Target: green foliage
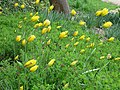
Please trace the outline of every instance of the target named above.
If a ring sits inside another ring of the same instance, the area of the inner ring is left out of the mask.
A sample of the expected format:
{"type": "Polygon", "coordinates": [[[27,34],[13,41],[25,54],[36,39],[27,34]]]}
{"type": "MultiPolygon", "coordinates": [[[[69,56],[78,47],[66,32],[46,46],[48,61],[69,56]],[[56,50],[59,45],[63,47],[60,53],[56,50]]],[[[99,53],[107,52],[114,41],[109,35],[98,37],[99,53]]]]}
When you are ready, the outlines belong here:
{"type": "MultiPolygon", "coordinates": [[[[0,90],[15,90],[20,88],[20,86],[23,86],[25,90],[82,90],[84,89],[89,90],[96,89],[94,90],[111,89],[119,89],[119,82],[120,84],[119,75],[119,61],[115,60],[115,58],[120,57],[119,53],[120,47],[120,42],[117,38],[117,33],[119,37],[119,30],[117,29],[119,26],[119,18],[118,14],[113,15],[109,14],[104,17],[96,17],[94,13],[88,14],[81,13],[75,16],[67,16],[63,14],[59,14],[51,11],[48,15],[46,8],[44,9],[39,9],[38,15],[40,16],[39,21],[35,22],[31,22],[30,13],[33,13],[34,16],[36,12],[32,12],[28,12],[24,11],[18,9],[18,12],[15,11],[1,14],[0,19],[0,24],[1,22],[0,29],[1,33],[0,34],[0,84],[0,90]],[[107,34],[109,38],[112,36],[116,37],[114,41],[109,42],[102,37],[98,34],[93,34],[93,28],[95,27],[103,29],[102,25],[105,21],[109,21],[113,22],[113,26],[109,28],[104,30],[109,32],[112,34],[107,34]],[[44,34],[41,33],[42,29],[48,27],[42,26],[35,29],[34,26],[37,23],[43,23],[46,19],[50,19],[51,24],[50,24],[52,28],[51,31],[44,34]],[[39,65],[38,69],[34,72],[30,72],[30,68],[26,68],[23,64],[32,59],[38,60],[36,65],[39,65]],[[68,30],[68,37],[61,39],[59,37],[60,33],[68,30]],[[30,35],[34,35],[37,37],[32,42],[28,42],[28,38],[30,35]],[[80,20],[84,20],[87,24],[84,26],[80,26],[79,23],[80,20]],[[21,35],[22,37],[20,42],[16,42],[16,35],[21,35]],[[55,59],[55,63],[51,66],[48,66],[48,64],[51,59],[55,59]],[[21,42],[24,38],[27,42],[25,46],[22,46],[21,42]],[[73,34],[76,30],[79,32],[77,36],[73,38],[73,34]],[[74,61],[79,60],[75,65],[69,65],[74,61]],[[79,38],[83,35],[85,35],[85,39],[81,40],[79,38]],[[47,41],[51,39],[50,45],[47,45],[47,41]],[[85,40],[90,36],[90,42],[85,40]],[[79,53],[83,49],[86,51],[83,53],[79,53]],[[73,45],[77,42],[79,42],[78,46],[73,45]],[[70,44],[69,48],[64,47],[68,44],[70,44]],[[106,58],[100,59],[101,56],[105,56],[106,58]],[[110,54],[112,58],[108,58],[108,54],[110,54]],[[16,61],[15,58],[18,54],[18,58],[16,61]],[[17,27],[21,24],[22,28],[17,27]],[[63,26],[58,29],[57,26],[63,26]],[[93,45],[88,48],[91,44],[93,45]],[[26,20],[24,19],[26,16],[26,20]],[[113,34],[113,30],[115,30],[114,32],[113,34]],[[65,85],[68,84],[68,86],[65,85]]],[[[89,0],[86,1],[89,3],[89,0]]]]}

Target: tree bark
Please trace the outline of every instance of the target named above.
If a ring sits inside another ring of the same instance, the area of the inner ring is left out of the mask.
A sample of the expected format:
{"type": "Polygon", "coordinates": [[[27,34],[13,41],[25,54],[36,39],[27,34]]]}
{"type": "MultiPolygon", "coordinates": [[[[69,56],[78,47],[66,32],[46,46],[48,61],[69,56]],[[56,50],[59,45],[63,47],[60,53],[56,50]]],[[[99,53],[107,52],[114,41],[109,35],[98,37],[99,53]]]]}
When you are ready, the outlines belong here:
{"type": "Polygon", "coordinates": [[[67,0],[49,0],[51,6],[52,4],[54,6],[54,10],[58,12],[64,12],[62,13],[69,14],[70,13],[69,6],[67,0]]]}

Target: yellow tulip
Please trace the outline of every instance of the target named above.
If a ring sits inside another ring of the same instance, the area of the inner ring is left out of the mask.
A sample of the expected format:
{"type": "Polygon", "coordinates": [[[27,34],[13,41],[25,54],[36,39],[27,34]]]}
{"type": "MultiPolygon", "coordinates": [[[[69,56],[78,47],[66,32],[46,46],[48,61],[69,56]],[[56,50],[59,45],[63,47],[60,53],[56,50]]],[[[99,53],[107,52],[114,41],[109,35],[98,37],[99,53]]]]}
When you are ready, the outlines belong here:
{"type": "Polygon", "coordinates": [[[81,35],[79,39],[81,40],[85,39],[85,35],[82,35],[82,37],[81,35]]]}
{"type": "Polygon", "coordinates": [[[36,60],[35,59],[31,59],[33,60],[30,60],[23,65],[26,67],[31,67],[35,65],[36,64],[36,60]]]}
{"type": "Polygon", "coordinates": [[[16,37],[16,41],[19,42],[20,42],[21,38],[21,35],[19,35],[16,37]]]}
{"type": "Polygon", "coordinates": [[[36,38],[35,35],[30,35],[32,36],[28,37],[28,42],[31,42],[36,38]]]}
{"type": "Polygon", "coordinates": [[[86,24],[87,23],[81,20],[80,23],[79,21],[80,26],[85,26],[86,24]]]}
{"type": "Polygon", "coordinates": [[[76,46],[80,43],[78,42],[77,42],[73,45],[76,46]]]}
{"type": "Polygon", "coordinates": [[[39,23],[39,27],[43,26],[43,23],[39,23]]]}
{"type": "Polygon", "coordinates": [[[72,66],[77,65],[75,64],[79,61],[77,60],[75,61],[73,61],[70,65],[72,66]]]}
{"type": "Polygon", "coordinates": [[[23,40],[22,41],[22,45],[25,46],[27,42],[25,39],[23,40]]]}
{"type": "Polygon", "coordinates": [[[25,7],[25,5],[23,3],[21,6],[21,9],[24,9],[25,7]]]}
{"type": "Polygon", "coordinates": [[[78,31],[75,31],[73,35],[73,36],[77,36],[78,35],[78,31]]]}
{"type": "Polygon", "coordinates": [[[37,70],[38,66],[39,65],[36,65],[30,68],[30,72],[33,72],[37,70]]]}
{"type": "Polygon", "coordinates": [[[33,15],[33,13],[30,13],[31,18],[33,15]]]}
{"type": "Polygon", "coordinates": [[[44,34],[49,30],[47,28],[43,28],[41,33],[44,34]]]}
{"type": "Polygon", "coordinates": [[[20,90],[23,90],[23,86],[22,87],[21,85],[20,90]]]}
{"type": "Polygon", "coordinates": [[[111,37],[106,41],[110,42],[114,41],[114,37],[111,37]]]}
{"type": "Polygon", "coordinates": [[[14,7],[16,7],[20,4],[16,3],[15,2],[14,7]]]}
{"type": "Polygon", "coordinates": [[[71,40],[72,42],[74,40],[74,36],[71,40]]]}
{"type": "Polygon", "coordinates": [[[67,48],[68,48],[70,44],[68,44],[64,47],[67,48]]]}
{"type": "Polygon", "coordinates": [[[55,8],[54,7],[52,4],[49,8],[50,12],[51,11],[55,8]]]}
{"type": "Polygon", "coordinates": [[[57,26],[57,29],[61,28],[63,26],[57,26]]]}
{"type": "Polygon", "coordinates": [[[105,56],[101,56],[100,59],[101,60],[105,58],[105,56]]]}
{"type": "Polygon", "coordinates": [[[14,59],[14,60],[18,60],[19,56],[18,54],[14,59]]]}
{"type": "Polygon", "coordinates": [[[120,60],[120,57],[118,57],[113,60],[120,60]]]}
{"type": "Polygon", "coordinates": [[[22,24],[21,26],[19,23],[18,28],[22,28],[22,24]]]}
{"type": "Polygon", "coordinates": [[[81,49],[80,51],[80,55],[81,54],[85,52],[85,49],[81,49]]]}
{"type": "Polygon", "coordinates": [[[52,66],[54,64],[55,60],[56,59],[52,59],[48,64],[48,66],[52,66]]]}
{"type": "Polygon", "coordinates": [[[74,16],[76,15],[76,12],[73,8],[71,11],[71,15],[74,16]]]}
{"type": "Polygon", "coordinates": [[[28,17],[24,17],[24,20],[28,19],[26,18],[28,17]]]}
{"type": "Polygon", "coordinates": [[[59,36],[60,39],[67,37],[67,32],[61,32],[59,36]]]}
{"type": "Polygon", "coordinates": [[[39,23],[38,23],[34,25],[34,28],[38,28],[39,27],[39,23]]]}
{"type": "Polygon", "coordinates": [[[102,11],[101,15],[104,16],[105,16],[109,13],[107,8],[104,8],[102,11]]]}
{"type": "Polygon", "coordinates": [[[68,88],[69,84],[70,83],[66,83],[63,88],[65,89],[68,88]]]}
{"type": "Polygon", "coordinates": [[[91,48],[95,46],[94,42],[93,44],[92,42],[89,47],[91,48]]]}
{"type": "Polygon", "coordinates": [[[110,22],[105,22],[103,25],[104,28],[108,28],[112,26],[112,22],[108,21],[110,22]]]}
{"type": "Polygon", "coordinates": [[[50,38],[47,42],[47,45],[50,45],[51,40],[50,38]]]}
{"type": "Polygon", "coordinates": [[[39,4],[40,0],[36,0],[35,3],[36,5],[39,4]]]}
{"type": "Polygon", "coordinates": [[[44,26],[46,26],[50,25],[50,22],[47,18],[43,23],[44,26]]]}
{"type": "Polygon", "coordinates": [[[96,12],[96,16],[100,16],[102,14],[102,10],[100,10],[96,12]]]}
{"type": "Polygon", "coordinates": [[[51,30],[51,26],[49,26],[48,25],[47,32],[50,32],[51,30]]]}
{"type": "Polygon", "coordinates": [[[31,21],[34,22],[38,21],[39,20],[39,16],[33,16],[32,18],[31,16],[31,21]]]}
{"type": "Polygon", "coordinates": [[[90,37],[86,38],[86,41],[89,42],[90,41],[90,37]]]}

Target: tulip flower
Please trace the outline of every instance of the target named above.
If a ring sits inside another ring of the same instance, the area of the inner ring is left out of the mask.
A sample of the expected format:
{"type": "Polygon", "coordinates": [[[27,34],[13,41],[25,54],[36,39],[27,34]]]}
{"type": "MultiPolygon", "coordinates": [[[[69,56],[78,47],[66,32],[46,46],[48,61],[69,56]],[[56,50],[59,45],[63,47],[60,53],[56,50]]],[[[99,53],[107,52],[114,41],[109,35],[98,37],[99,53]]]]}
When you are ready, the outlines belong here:
{"type": "Polygon", "coordinates": [[[75,61],[73,61],[70,65],[72,66],[77,65],[75,64],[79,61],[77,60],[75,61]]]}
{"type": "Polygon", "coordinates": [[[39,65],[36,65],[30,68],[30,72],[33,72],[37,70],[38,66],[39,65]]]}
{"type": "Polygon", "coordinates": [[[77,36],[78,35],[78,31],[75,31],[73,35],[73,36],[77,36]]]}
{"type": "Polygon", "coordinates": [[[71,15],[74,16],[76,15],[76,11],[73,9],[72,8],[71,15]]]}
{"type": "Polygon", "coordinates": [[[27,42],[25,39],[23,40],[22,41],[22,46],[25,46],[27,42]]]}
{"type": "Polygon", "coordinates": [[[114,41],[114,37],[111,37],[106,41],[110,42],[114,41]]]}
{"type": "Polygon", "coordinates": [[[14,7],[18,7],[18,5],[20,4],[16,3],[15,2],[14,7]]]}
{"type": "Polygon", "coordinates": [[[21,9],[24,9],[25,7],[25,5],[23,3],[21,6],[21,9]]]}
{"type": "Polygon", "coordinates": [[[20,42],[21,38],[21,35],[19,35],[16,37],[16,41],[19,42],[20,42]]]}
{"type": "Polygon", "coordinates": [[[108,21],[110,22],[105,22],[103,25],[104,28],[108,28],[112,26],[112,22],[108,21]]]}
{"type": "Polygon", "coordinates": [[[52,59],[48,64],[48,66],[52,66],[54,64],[55,60],[56,59],[52,59]]]}
{"type": "Polygon", "coordinates": [[[36,64],[36,60],[35,59],[31,59],[33,60],[30,60],[23,65],[26,67],[31,67],[35,65],[36,64]]]}
{"type": "Polygon", "coordinates": [[[34,22],[38,21],[39,20],[39,16],[33,16],[32,18],[31,16],[31,21],[34,22]]]}
{"type": "Polygon", "coordinates": [[[85,26],[86,22],[85,22],[81,20],[80,23],[79,21],[80,26],[85,26]]]}
{"type": "Polygon", "coordinates": [[[35,35],[30,35],[32,36],[28,37],[28,42],[31,42],[36,38],[35,35]]]}
{"type": "Polygon", "coordinates": [[[50,25],[50,22],[47,18],[43,23],[44,26],[46,26],[50,25]]]}

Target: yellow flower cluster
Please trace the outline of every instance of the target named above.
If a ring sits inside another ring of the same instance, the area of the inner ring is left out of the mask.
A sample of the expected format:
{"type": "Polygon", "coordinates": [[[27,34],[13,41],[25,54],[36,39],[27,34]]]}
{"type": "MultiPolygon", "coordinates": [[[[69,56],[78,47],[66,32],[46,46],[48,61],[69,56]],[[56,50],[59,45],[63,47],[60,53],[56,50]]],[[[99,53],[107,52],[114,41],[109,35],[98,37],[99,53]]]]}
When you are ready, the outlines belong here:
{"type": "Polygon", "coordinates": [[[30,72],[33,72],[37,70],[38,66],[39,65],[35,65],[37,61],[35,59],[31,59],[33,60],[30,60],[23,65],[28,68],[31,67],[30,70],[30,72]]]}
{"type": "Polygon", "coordinates": [[[80,26],[85,26],[86,24],[87,23],[81,20],[79,23],[80,26]]]}
{"type": "Polygon", "coordinates": [[[64,38],[68,36],[68,31],[63,31],[65,32],[61,32],[59,36],[60,39],[64,38]]]}
{"type": "Polygon", "coordinates": [[[76,15],[76,12],[73,8],[71,11],[71,15],[74,16],[76,15]]]}
{"type": "Polygon", "coordinates": [[[103,25],[104,28],[108,28],[112,26],[112,22],[108,21],[110,22],[105,22],[103,25]]]}
{"type": "Polygon", "coordinates": [[[34,22],[38,21],[40,17],[38,16],[33,16],[32,18],[31,16],[31,21],[34,22]]]}
{"type": "Polygon", "coordinates": [[[54,8],[54,6],[52,4],[48,9],[48,13],[50,13],[54,8]]]}
{"type": "Polygon", "coordinates": [[[104,10],[99,10],[96,12],[96,16],[105,16],[109,13],[107,8],[102,9],[104,10]]]}

